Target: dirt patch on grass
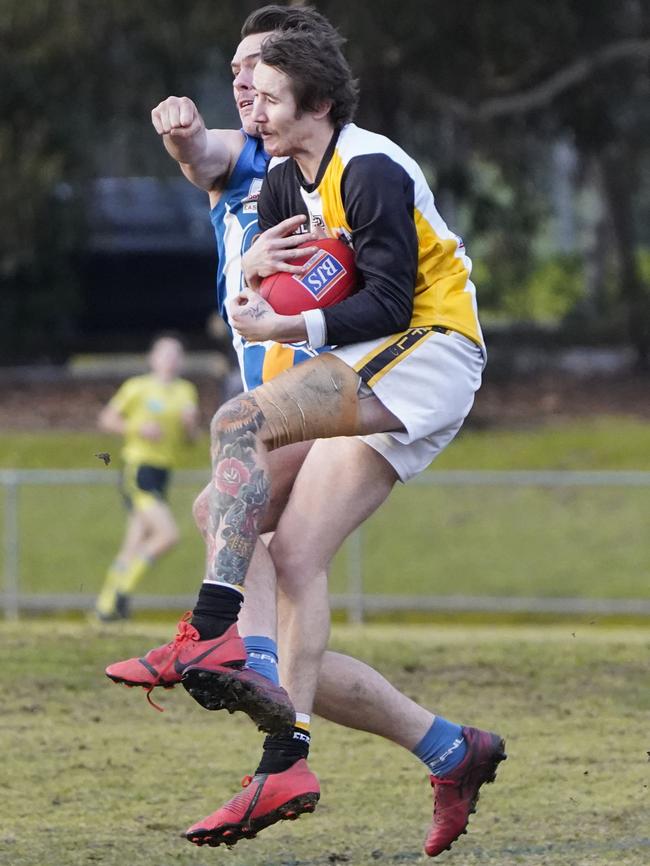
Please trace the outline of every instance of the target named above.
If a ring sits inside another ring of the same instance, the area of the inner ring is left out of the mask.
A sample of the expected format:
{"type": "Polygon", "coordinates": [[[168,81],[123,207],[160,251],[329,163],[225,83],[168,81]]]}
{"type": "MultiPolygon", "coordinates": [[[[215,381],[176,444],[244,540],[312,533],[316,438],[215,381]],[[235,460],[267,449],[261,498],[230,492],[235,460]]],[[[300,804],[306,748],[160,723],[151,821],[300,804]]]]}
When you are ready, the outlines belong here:
{"type": "MultiPolygon", "coordinates": [[[[95,430],[97,416],[100,410],[115,392],[121,380],[78,381],[72,380],[63,381],[9,380],[0,381],[0,428],[6,430],[37,431],[50,429],[88,431],[95,430]]],[[[211,379],[194,379],[199,391],[201,410],[205,419],[210,418],[221,399],[222,390],[218,383],[211,379]]]]}

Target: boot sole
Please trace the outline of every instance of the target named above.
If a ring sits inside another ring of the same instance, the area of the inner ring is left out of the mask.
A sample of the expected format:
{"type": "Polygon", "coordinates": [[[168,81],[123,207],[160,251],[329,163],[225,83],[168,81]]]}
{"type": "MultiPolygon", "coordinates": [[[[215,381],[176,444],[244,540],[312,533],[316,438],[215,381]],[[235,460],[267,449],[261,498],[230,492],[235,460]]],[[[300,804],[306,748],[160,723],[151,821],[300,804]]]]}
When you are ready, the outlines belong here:
{"type": "Polygon", "coordinates": [[[113,676],[109,674],[105,675],[113,682],[117,684],[122,684],[130,688],[134,688],[139,687],[145,689],[151,689],[159,687],[170,689],[179,684],[181,680],[169,681],[159,681],[153,684],[148,684],[141,682],[131,681],[118,676],[113,676]]]}
{"type": "Polygon", "coordinates": [[[290,704],[280,703],[265,693],[254,683],[238,678],[235,671],[224,670],[220,671],[205,671],[198,669],[193,669],[186,672],[181,683],[191,696],[204,708],[213,711],[224,709],[231,713],[238,711],[244,712],[257,726],[260,731],[274,735],[281,734],[290,730],[295,723],[295,713],[290,704]]]}

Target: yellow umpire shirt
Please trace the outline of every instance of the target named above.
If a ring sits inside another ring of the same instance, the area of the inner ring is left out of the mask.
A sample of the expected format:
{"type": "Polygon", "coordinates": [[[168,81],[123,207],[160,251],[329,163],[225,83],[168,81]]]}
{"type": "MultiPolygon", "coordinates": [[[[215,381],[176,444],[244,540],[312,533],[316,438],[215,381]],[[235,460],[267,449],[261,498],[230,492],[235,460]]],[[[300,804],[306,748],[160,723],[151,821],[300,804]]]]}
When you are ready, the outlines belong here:
{"type": "Polygon", "coordinates": [[[149,374],[130,378],[123,383],[109,403],[126,421],[125,443],[121,454],[126,463],[140,465],[144,464],[164,468],[173,468],[178,459],[179,453],[185,441],[185,429],[182,419],[185,412],[196,407],[198,403],[197,390],[191,382],[180,378],[165,382],[149,374]],[[156,422],[162,430],[161,439],[154,441],[142,437],[138,432],[146,422],[156,422]]]}

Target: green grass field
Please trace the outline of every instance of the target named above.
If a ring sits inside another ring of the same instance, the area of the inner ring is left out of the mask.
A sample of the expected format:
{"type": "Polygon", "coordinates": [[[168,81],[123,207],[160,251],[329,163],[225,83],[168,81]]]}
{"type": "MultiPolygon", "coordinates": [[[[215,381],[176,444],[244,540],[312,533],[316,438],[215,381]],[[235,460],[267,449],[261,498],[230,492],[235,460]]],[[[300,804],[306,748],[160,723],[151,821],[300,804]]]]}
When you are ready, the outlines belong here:
{"type": "MultiPolygon", "coordinates": [[[[635,597],[647,597],[650,542],[646,519],[650,511],[650,488],[548,489],[495,487],[457,488],[398,486],[384,507],[363,528],[365,591],[388,593],[536,596],[635,597]]],[[[111,487],[26,488],[21,491],[21,586],[28,592],[95,592],[118,545],[125,520],[117,494],[111,487]]],[[[513,431],[465,431],[435,463],[439,469],[650,469],[650,435],[645,423],[631,419],[604,417],[513,431]]],[[[0,435],[0,467],[102,468],[94,452],[115,449],[109,438],[89,433],[0,435]]],[[[155,567],[140,588],[143,593],[192,593],[202,568],[203,552],[191,522],[190,508],[197,486],[175,485],[171,500],[183,533],[183,543],[155,567]]],[[[339,593],[346,590],[345,554],[334,562],[330,587],[339,593]]],[[[185,454],[185,468],[204,467],[207,445],[204,441],[185,454]]]]}
{"type": "MultiPolygon", "coordinates": [[[[213,866],[305,866],[347,863],[357,866],[425,862],[420,849],[430,817],[431,795],[425,771],[410,754],[385,741],[316,720],[310,764],[322,780],[323,796],[315,815],[276,825],[230,851],[195,849],[178,834],[237,792],[241,777],[254,769],[262,740],[246,718],[206,713],[181,688],[160,695],[167,712],[160,714],[149,708],[141,691],[114,686],[101,674],[106,663],[144,650],[168,638],[172,625],[126,626],[110,631],[63,623],[0,625],[4,670],[0,686],[0,734],[3,756],[0,862],[3,866],[125,866],[213,866]]],[[[546,628],[378,627],[336,627],[331,641],[335,649],[364,657],[411,697],[453,719],[497,730],[507,738],[509,759],[501,768],[496,784],[485,787],[469,833],[435,863],[507,866],[646,866],[650,858],[648,818],[650,790],[650,635],[646,629],[611,629],[570,623],[546,628]]]]}
{"type": "MultiPolygon", "coordinates": [[[[556,422],[517,429],[474,429],[471,424],[471,416],[467,426],[436,462],[435,466],[441,469],[615,469],[650,470],[650,432],[646,420],[632,417],[607,415],[569,420],[565,418],[556,422]]],[[[101,451],[119,453],[119,440],[98,432],[58,431],[43,432],[0,432],[0,468],[96,468],[101,465],[93,455],[101,451]]],[[[181,464],[183,468],[202,468],[207,464],[208,440],[204,434],[193,446],[186,449],[181,464]]]]}
{"type": "MultiPolygon", "coordinates": [[[[365,587],[368,592],[389,593],[537,596],[639,597],[647,596],[650,543],[646,517],[650,512],[650,489],[559,490],[413,487],[396,489],[389,500],[363,529],[365,587]]],[[[26,488],[21,495],[20,524],[22,529],[21,586],[28,592],[95,592],[105,569],[118,546],[124,518],[116,491],[110,487],[68,487],[64,488],[26,488]]],[[[158,564],[142,584],[141,592],[175,593],[192,592],[203,565],[202,547],[189,515],[195,488],[177,486],[171,499],[182,528],[184,542],[158,564]]],[[[332,591],[346,590],[345,551],[336,561],[331,580],[332,591]]]]}

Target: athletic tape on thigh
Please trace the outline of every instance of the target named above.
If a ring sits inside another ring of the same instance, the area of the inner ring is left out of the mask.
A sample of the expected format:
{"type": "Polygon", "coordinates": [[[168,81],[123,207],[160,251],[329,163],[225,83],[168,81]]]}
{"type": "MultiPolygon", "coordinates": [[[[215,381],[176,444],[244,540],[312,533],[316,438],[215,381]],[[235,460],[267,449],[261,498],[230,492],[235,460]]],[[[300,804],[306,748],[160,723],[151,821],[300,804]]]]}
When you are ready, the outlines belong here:
{"type": "Polygon", "coordinates": [[[289,444],[312,439],[354,435],[361,432],[359,426],[358,375],[341,360],[331,355],[323,354],[292,368],[251,392],[263,413],[269,438],[266,444],[272,450],[289,444]]]}

